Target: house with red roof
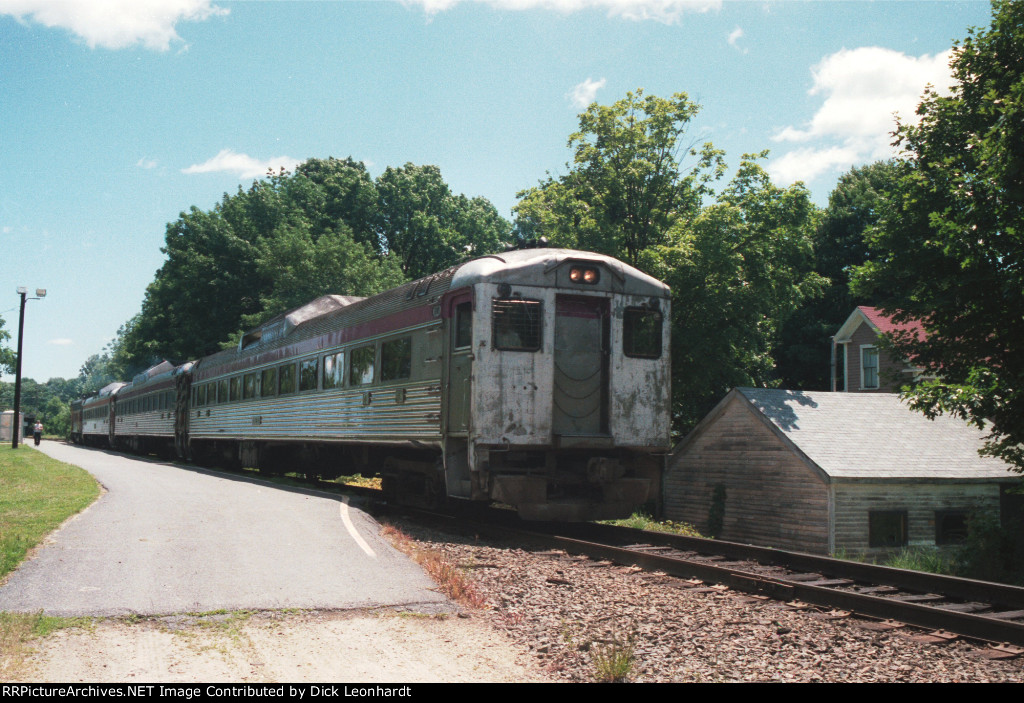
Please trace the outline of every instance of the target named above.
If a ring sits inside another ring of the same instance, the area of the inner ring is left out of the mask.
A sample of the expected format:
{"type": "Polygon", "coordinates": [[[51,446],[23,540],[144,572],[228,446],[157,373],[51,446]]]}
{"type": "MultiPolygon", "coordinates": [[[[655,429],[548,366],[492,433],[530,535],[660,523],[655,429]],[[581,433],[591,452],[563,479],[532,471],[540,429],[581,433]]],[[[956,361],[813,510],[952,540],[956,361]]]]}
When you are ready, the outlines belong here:
{"type": "Polygon", "coordinates": [[[896,322],[876,307],[858,306],[845,321],[833,338],[833,391],[848,392],[898,392],[901,387],[918,376],[922,370],[904,359],[897,358],[879,347],[879,338],[882,334],[904,332],[923,338],[926,333],[920,321],[896,322]]]}

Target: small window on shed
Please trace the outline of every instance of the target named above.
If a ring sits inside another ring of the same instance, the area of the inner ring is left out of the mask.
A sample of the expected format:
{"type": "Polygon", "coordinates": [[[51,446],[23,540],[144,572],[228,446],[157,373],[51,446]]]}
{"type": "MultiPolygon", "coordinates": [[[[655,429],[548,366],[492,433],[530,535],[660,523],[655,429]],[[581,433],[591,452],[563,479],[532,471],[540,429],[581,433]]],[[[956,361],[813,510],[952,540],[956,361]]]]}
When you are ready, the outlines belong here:
{"type": "Polygon", "coordinates": [[[542,300],[525,300],[493,299],[492,307],[493,347],[498,350],[535,352],[541,349],[543,324],[542,309],[542,300]]]}
{"type": "Polygon", "coordinates": [[[405,379],[410,378],[412,362],[412,337],[404,337],[399,339],[384,342],[381,346],[381,378],[382,382],[405,379]]]}
{"type": "Polygon", "coordinates": [[[662,350],[662,321],[663,317],[660,311],[641,308],[626,308],[623,319],[624,326],[623,351],[626,356],[637,358],[660,358],[662,350]]]}
{"type": "Polygon", "coordinates": [[[899,547],[908,545],[907,511],[869,511],[869,547],[899,547]]]}
{"type": "Polygon", "coordinates": [[[318,360],[315,358],[302,361],[299,365],[299,390],[304,391],[317,390],[318,360]]]}
{"type": "Polygon", "coordinates": [[[941,510],[935,512],[935,522],[936,534],[935,539],[936,545],[944,545],[961,544],[966,540],[968,532],[968,512],[963,510],[941,510]]]}
{"type": "Polygon", "coordinates": [[[374,376],[375,356],[375,346],[371,345],[362,347],[352,350],[350,357],[350,372],[349,381],[351,386],[367,385],[373,383],[374,376]]]}

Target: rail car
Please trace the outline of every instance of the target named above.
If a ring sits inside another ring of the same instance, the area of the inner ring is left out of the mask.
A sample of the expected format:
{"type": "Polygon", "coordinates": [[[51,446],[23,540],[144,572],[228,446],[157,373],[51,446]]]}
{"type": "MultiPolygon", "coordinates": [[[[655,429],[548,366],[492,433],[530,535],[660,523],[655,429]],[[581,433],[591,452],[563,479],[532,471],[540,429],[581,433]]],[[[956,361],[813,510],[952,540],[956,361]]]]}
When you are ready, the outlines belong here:
{"type": "Polygon", "coordinates": [[[443,500],[496,501],[514,506],[525,519],[585,520],[623,516],[658,495],[662,454],[669,449],[670,399],[669,346],[669,291],[666,285],[611,257],[572,250],[528,249],[480,258],[369,298],[329,295],[281,315],[244,334],[237,346],[177,368],[165,363],[82,405],[84,439],[99,441],[105,429],[109,445],[140,451],[171,451],[196,462],[254,467],[270,472],[301,471],[326,478],[348,473],[380,474],[388,497],[404,504],[433,504],[443,500]]]}

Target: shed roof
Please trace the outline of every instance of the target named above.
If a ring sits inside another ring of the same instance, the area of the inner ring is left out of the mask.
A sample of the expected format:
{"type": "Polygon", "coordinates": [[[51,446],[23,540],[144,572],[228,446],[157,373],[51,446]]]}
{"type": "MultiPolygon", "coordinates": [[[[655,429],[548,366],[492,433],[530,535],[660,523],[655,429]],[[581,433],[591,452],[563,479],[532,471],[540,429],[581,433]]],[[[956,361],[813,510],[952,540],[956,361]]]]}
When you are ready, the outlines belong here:
{"type": "Polygon", "coordinates": [[[953,416],[943,415],[932,420],[908,407],[897,394],[861,394],[771,389],[739,388],[732,391],[747,401],[769,421],[771,425],[830,477],[841,479],[1011,479],[1020,477],[1001,459],[979,456],[978,451],[984,444],[985,432],[953,416]]]}

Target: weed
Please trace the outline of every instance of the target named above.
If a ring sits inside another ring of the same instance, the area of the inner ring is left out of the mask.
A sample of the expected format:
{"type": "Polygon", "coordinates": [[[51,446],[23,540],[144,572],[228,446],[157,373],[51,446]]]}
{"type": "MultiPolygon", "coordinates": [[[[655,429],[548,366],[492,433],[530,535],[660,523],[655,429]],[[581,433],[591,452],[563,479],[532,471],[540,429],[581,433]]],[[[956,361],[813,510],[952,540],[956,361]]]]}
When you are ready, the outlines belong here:
{"type": "Polygon", "coordinates": [[[590,648],[590,655],[594,670],[594,674],[596,682],[610,683],[625,682],[633,668],[635,653],[634,636],[631,634],[624,639],[614,635],[610,642],[600,643],[594,642],[590,648]]]}
{"type": "Polygon", "coordinates": [[[438,585],[443,593],[456,602],[475,609],[487,607],[486,600],[463,570],[445,560],[440,553],[422,547],[396,527],[386,524],[382,530],[382,535],[391,541],[395,548],[406,554],[419,564],[438,585]]]}
{"type": "Polygon", "coordinates": [[[609,524],[636,529],[669,533],[695,537],[703,537],[694,526],[686,523],[670,521],[656,521],[650,516],[642,512],[635,512],[628,518],[617,520],[601,521],[605,524],[609,524]]]}

